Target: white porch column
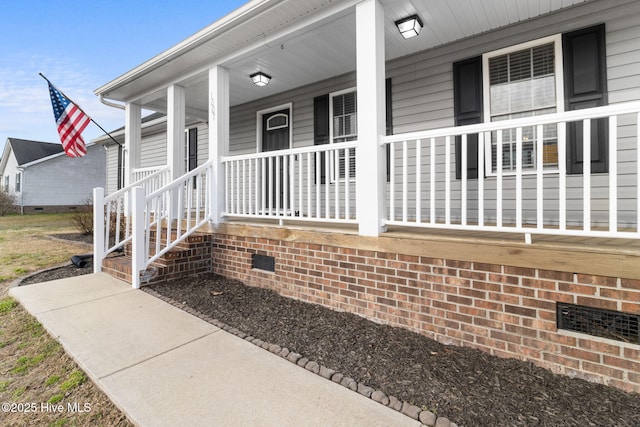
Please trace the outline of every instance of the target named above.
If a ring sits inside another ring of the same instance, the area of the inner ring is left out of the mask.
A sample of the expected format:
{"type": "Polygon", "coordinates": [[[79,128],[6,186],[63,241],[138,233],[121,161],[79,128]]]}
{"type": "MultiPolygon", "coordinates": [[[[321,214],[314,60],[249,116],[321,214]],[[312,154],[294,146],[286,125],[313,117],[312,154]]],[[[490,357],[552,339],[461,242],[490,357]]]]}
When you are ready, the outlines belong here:
{"type": "Polygon", "coordinates": [[[357,93],[357,108],[358,144],[356,166],[357,190],[357,213],[359,225],[359,235],[376,236],[385,231],[382,222],[384,213],[385,177],[385,165],[384,148],[380,145],[385,131],[385,70],[384,9],[378,0],[364,0],[356,5],[357,93]]]}
{"type": "Polygon", "coordinates": [[[141,109],[140,105],[130,103],[125,104],[125,151],[124,156],[125,168],[124,177],[125,181],[124,185],[127,186],[133,182],[133,170],[140,167],[141,137],[141,109]]]}
{"type": "Polygon", "coordinates": [[[177,178],[185,173],[184,143],[185,137],[185,88],[177,85],[170,85],[167,91],[167,165],[169,166],[172,180],[177,178]]]}
{"type": "Polygon", "coordinates": [[[210,193],[210,209],[214,226],[222,222],[222,216],[225,206],[225,185],[224,168],[220,159],[228,152],[229,136],[229,74],[227,69],[217,66],[209,69],[209,146],[209,158],[212,162],[212,183],[210,193]]]}

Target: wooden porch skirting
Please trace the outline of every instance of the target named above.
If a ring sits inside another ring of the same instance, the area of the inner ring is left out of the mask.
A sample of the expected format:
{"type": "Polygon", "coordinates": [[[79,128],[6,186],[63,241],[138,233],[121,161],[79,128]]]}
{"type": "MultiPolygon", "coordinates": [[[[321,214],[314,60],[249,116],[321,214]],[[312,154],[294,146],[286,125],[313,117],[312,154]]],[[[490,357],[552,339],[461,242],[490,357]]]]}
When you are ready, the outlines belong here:
{"type": "Polygon", "coordinates": [[[634,242],[557,239],[535,239],[532,246],[508,236],[477,237],[469,234],[392,231],[378,238],[360,237],[354,231],[265,226],[225,222],[212,233],[212,271],[250,285],[272,289],[285,296],[360,315],[373,321],[409,329],[446,344],[474,347],[500,357],[509,357],[529,361],[556,372],[640,393],[640,345],[556,329],[556,303],[561,302],[640,315],[640,247],[634,242]],[[252,268],[252,254],[271,256],[275,261],[275,273],[252,268]]]}

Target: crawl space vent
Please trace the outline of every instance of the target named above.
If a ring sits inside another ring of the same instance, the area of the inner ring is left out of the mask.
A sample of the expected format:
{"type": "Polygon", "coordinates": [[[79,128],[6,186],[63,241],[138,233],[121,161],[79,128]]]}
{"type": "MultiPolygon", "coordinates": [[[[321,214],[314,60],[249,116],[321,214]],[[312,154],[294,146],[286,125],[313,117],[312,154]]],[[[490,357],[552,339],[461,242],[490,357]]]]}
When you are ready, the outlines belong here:
{"type": "Polygon", "coordinates": [[[266,271],[271,272],[275,272],[275,258],[271,256],[262,255],[258,254],[252,254],[252,268],[266,271]]]}
{"type": "Polygon", "coordinates": [[[558,329],[568,330],[629,343],[640,344],[640,315],[636,315],[608,310],[563,303],[557,303],[557,325],[558,329]]]}

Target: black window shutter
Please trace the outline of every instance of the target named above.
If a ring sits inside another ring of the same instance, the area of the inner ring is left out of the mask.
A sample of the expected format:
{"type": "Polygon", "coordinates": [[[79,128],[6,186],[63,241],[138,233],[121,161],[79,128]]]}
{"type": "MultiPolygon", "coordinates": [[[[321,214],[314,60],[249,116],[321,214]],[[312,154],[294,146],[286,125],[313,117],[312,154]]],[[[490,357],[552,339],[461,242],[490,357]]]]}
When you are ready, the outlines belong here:
{"type": "MultiPolygon", "coordinates": [[[[327,94],[314,98],[314,145],[319,145],[328,144],[330,139],[329,130],[329,94],[327,94]]],[[[321,183],[323,184],[326,182],[325,171],[325,156],[322,154],[320,164],[315,166],[320,168],[321,183]]]]}
{"type": "MultiPolygon", "coordinates": [[[[392,93],[392,81],[390,77],[385,80],[385,107],[386,129],[386,135],[393,135],[392,93]]],[[[386,146],[386,177],[388,183],[390,180],[390,146],[388,143],[386,146]]]]}
{"type": "Polygon", "coordinates": [[[188,130],[188,171],[194,170],[197,166],[197,128],[192,128],[188,130]]]}
{"type": "MultiPolygon", "coordinates": [[[[457,62],[453,64],[454,91],[454,103],[455,125],[460,126],[472,124],[481,123],[483,119],[482,82],[482,57],[481,56],[457,62]]],[[[478,134],[467,135],[467,178],[472,179],[478,177],[478,134]]],[[[461,144],[462,146],[461,137],[456,137],[455,146],[456,178],[460,180],[462,175],[461,170],[462,161],[461,144]]]]}
{"type": "Polygon", "coordinates": [[[124,175],[125,171],[124,166],[124,159],[123,146],[118,143],[117,150],[117,187],[118,191],[124,187],[124,175]]]}
{"type": "MultiPolygon", "coordinates": [[[[608,105],[607,92],[606,59],[605,42],[605,24],[599,25],[563,34],[563,48],[565,99],[566,111],[608,105]]],[[[597,173],[608,172],[608,122],[605,118],[591,121],[591,171],[597,173]]],[[[583,132],[582,121],[567,124],[567,172],[571,174],[581,174],[583,170],[583,132]]]]}

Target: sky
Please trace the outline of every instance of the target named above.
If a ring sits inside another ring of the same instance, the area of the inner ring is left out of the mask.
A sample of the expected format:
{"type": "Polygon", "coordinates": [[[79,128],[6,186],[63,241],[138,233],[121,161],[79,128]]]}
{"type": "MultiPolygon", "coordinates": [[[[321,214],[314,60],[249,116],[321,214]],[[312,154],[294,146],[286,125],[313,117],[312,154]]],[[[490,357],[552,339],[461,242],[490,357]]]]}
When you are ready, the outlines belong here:
{"type": "MultiPolygon", "coordinates": [[[[107,131],[124,126],[124,111],[103,105],[93,91],[180,42],[241,6],[249,0],[108,0],[65,0],[61,1],[41,0],[0,0],[0,147],[4,147],[7,137],[59,143],[47,83],[38,73],[43,74],[107,131]]],[[[104,133],[92,122],[83,133],[86,143],[104,133]]]]}

